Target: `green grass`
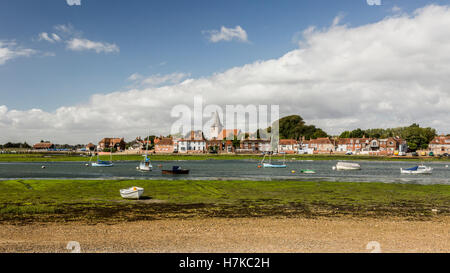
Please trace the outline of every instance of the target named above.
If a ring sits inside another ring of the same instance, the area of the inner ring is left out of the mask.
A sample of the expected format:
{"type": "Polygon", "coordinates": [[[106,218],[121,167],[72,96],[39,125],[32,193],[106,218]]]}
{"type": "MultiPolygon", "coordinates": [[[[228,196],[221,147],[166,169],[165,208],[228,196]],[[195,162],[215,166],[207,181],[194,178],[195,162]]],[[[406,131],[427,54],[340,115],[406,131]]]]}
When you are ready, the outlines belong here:
{"type": "Polygon", "coordinates": [[[435,208],[439,210],[441,215],[450,215],[450,185],[426,185],[367,183],[280,181],[223,181],[153,180],[149,181],[125,180],[92,181],[78,180],[12,180],[10,181],[0,181],[0,221],[72,221],[77,220],[95,221],[115,221],[180,217],[219,217],[296,216],[314,217],[319,216],[339,216],[346,215],[367,217],[398,216],[412,218],[428,217],[432,215],[431,209],[435,208]],[[146,199],[139,201],[122,200],[118,190],[131,186],[145,187],[146,199]]]}
{"type": "MultiPolygon", "coordinates": [[[[450,161],[450,158],[426,157],[398,157],[376,156],[359,156],[355,155],[351,156],[339,155],[287,155],[286,160],[358,160],[381,161],[450,161]]],[[[44,153],[40,154],[0,154],[0,162],[44,162],[67,161],[89,161],[89,157],[77,155],[65,155],[47,154],[44,153]]],[[[229,154],[215,155],[205,154],[197,155],[175,154],[170,155],[152,154],[150,155],[152,160],[159,161],[186,160],[262,160],[262,155],[239,155],[229,154]]],[[[117,155],[113,155],[113,160],[118,161],[138,161],[143,159],[141,155],[117,155]]],[[[100,157],[100,159],[109,160],[110,156],[106,155],[100,157]]],[[[274,159],[282,159],[282,156],[275,156],[274,159]]]]}

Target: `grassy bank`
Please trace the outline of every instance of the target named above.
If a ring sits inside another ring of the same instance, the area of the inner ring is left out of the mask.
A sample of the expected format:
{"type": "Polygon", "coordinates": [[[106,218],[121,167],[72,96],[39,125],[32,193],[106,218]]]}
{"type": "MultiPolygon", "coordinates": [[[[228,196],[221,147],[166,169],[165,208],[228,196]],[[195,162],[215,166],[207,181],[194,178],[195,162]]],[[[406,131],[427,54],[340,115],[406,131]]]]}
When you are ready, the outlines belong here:
{"type": "Polygon", "coordinates": [[[413,219],[419,219],[434,216],[432,209],[439,209],[439,215],[450,215],[450,186],[442,185],[431,185],[427,186],[406,184],[356,183],[281,181],[170,181],[166,180],[144,181],[115,180],[108,181],[52,180],[16,180],[12,181],[0,181],[0,222],[67,221],[109,222],[171,218],[202,217],[249,217],[272,216],[297,216],[310,217],[325,216],[330,217],[348,215],[362,217],[398,216],[413,219]],[[119,194],[119,189],[131,186],[140,186],[145,188],[145,199],[137,201],[122,200],[119,194]]]}
{"type": "MultiPolygon", "coordinates": [[[[377,156],[372,156],[354,155],[350,156],[342,155],[287,155],[286,160],[357,160],[380,161],[450,161],[450,158],[426,157],[399,157],[377,156]]],[[[0,162],[44,162],[67,161],[89,161],[89,157],[86,156],[74,155],[48,154],[45,153],[41,154],[0,154],[0,162]]],[[[174,154],[170,155],[152,154],[151,155],[152,160],[159,161],[184,160],[262,160],[262,155],[236,155],[232,154],[216,155],[205,154],[197,155],[192,155],[174,154]]],[[[137,161],[142,160],[142,155],[123,155],[117,154],[112,156],[114,161],[137,161]]],[[[109,160],[110,156],[101,156],[101,159],[109,160]]],[[[282,156],[274,156],[275,159],[282,159],[282,156]]]]}

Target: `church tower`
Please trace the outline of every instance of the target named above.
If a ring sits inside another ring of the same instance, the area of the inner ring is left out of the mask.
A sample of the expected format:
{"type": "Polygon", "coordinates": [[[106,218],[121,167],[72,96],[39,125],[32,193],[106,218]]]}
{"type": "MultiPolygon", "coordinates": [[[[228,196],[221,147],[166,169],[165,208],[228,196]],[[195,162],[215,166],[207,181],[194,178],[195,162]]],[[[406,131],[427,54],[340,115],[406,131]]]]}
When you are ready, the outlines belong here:
{"type": "Polygon", "coordinates": [[[212,125],[211,124],[210,134],[210,138],[213,139],[217,139],[219,135],[222,130],[222,124],[221,124],[219,115],[217,111],[214,114],[213,119],[214,121],[212,125]]]}

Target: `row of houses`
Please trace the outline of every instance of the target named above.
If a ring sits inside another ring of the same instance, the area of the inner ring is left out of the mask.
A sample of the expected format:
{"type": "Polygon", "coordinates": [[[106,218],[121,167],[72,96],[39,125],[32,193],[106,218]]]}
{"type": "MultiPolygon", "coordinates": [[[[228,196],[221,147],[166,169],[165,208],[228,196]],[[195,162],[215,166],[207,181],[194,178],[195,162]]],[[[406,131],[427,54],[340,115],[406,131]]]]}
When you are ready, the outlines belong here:
{"type": "MultiPolygon", "coordinates": [[[[382,139],[372,138],[330,138],[328,137],[308,140],[280,139],[277,148],[278,152],[290,154],[304,153],[315,154],[321,154],[346,153],[351,152],[355,154],[382,155],[393,155],[406,153],[407,149],[406,141],[397,137],[391,137],[382,139]]],[[[209,152],[220,153],[259,153],[272,151],[271,140],[257,139],[253,137],[246,138],[242,137],[239,141],[235,141],[240,134],[240,130],[231,130],[227,132],[221,132],[220,137],[208,140],[203,135],[201,131],[193,131],[187,136],[182,138],[176,137],[163,137],[155,138],[154,143],[154,153],[205,153],[209,152]]],[[[89,151],[102,151],[113,148],[117,151],[123,151],[127,148],[124,138],[104,138],[96,145],[89,143],[84,150],[89,151]]],[[[441,135],[434,138],[429,145],[429,151],[434,153],[435,155],[450,154],[450,136],[445,136],[441,135]]],[[[147,144],[151,145],[150,141],[144,140],[137,138],[129,149],[133,149],[144,150],[147,144]]],[[[36,150],[51,150],[55,149],[55,145],[50,142],[41,142],[32,146],[36,150]]]]}
{"type": "MultiPolygon", "coordinates": [[[[364,138],[344,138],[336,139],[327,137],[308,140],[304,139],[299,140],[289,139],[283,139],[279,140],[278,147],[273,147],[281,153],[292,154],[302,153],[317,154],[346,153],[351,152],[357,154],[386,155],[392,155],[400,153],[406,153],[407,149],[406,141],[402,139],[392,137],[384,139],[364,138]]],[[[270,140],[249,138],[236,141],[227,138],[206,140],[205,138],[157,138],[155,141],[155,153],[204,153],[208,152],[227,153],[256,153],[273,151],[270,140]]]]}

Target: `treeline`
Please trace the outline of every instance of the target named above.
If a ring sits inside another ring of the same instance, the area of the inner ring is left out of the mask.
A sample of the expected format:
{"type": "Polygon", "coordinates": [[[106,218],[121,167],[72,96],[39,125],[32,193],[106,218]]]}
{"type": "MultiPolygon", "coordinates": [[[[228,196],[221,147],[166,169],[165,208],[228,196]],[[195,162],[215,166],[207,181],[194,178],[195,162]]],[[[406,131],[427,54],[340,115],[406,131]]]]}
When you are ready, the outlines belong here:
{"type": "Polygon", "coordinates": [[[410,126],[406,127],[401,127],[384,129],[380,128],[363,130],[359,128],[355,130],[351,131],[345,131],[338,137],[343,138],[360,138],[364,137],[371,138],[378,138],[399,137],[406,140],[408,145],[409,149],[414,150],[423,149],[427,149],[429,144],[437,134],[435,129],[429,127],[425,128],[420,127],[419,125],[414,123],[410,126]]]}
{"type": "Polygon", "coordinates": [[[16,143],[8,142],[8,143],[1,145],[0,144],[0,149],[7,149],[11,148],[20,149],[30,149],[31,147],[27,142],[21,143],[16,143]]]}
{"type": "Polygon", "coordinates": [[[319,128],[317,128],[313,125],[307,125],[301,116],[297,115],[293,115],[284,117],[279,120],[279,133],[280,139],[293,139],[300,140],[303,136],[308,140],[312,139],[316,139],[322,137],[327,137],[328,135],[326,132],[319,128]]]}

